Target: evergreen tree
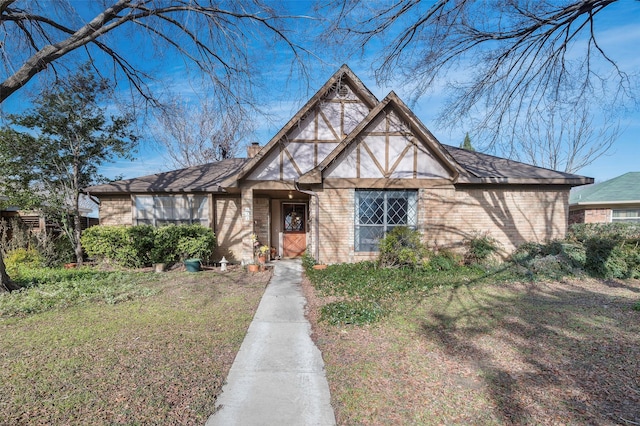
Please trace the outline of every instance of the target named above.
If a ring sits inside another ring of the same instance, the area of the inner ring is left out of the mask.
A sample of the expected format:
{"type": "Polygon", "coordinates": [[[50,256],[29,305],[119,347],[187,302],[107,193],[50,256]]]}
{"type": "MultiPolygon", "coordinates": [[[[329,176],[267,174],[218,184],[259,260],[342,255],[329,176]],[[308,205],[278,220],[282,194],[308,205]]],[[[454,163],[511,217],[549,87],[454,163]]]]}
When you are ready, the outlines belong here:
{"type": "Polygon", "coordinates": [[[460,148],[470,151],[471,151],[475,152],[475,148],[472,146],[471,141],[469,135],[469,133],[467,132],[463,141],[460,146],[460,148]]]}
{"type": "Polygon", "coordinates": [[[97,173],[99,166],[119,158],[130,158],[138,138],[131,130],[134,119],[132,115],[108,116],[103,103],[109,93],[109,88],[105,81],[92,74],[90,64],[86,64],[65,81],[61,81],[33,100],[34,107],[23,114],[8,116],[9,125],[0,131],[0,164],[3,170],[3,181],[8,195],[22,203],[21,208],[37,208],[60,221],[75,250],[77,262],[82,263],[80,208],[80,196],[83,188],[105,179],[97,173]]]}

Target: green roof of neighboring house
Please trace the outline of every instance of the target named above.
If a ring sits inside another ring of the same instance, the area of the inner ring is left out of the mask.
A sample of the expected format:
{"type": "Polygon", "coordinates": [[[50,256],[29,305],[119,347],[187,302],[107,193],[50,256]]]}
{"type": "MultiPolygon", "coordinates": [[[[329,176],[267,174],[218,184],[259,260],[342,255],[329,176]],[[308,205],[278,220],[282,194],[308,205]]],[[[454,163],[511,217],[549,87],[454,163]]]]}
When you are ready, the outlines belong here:
{"type": "Polygon", "coordinates": [[[640,203],[640,172],[628,172],[628,173],[606,181],[588,186],[571,192],[569,203],[571,205],[596,204],[636,203],[640,203]]]}

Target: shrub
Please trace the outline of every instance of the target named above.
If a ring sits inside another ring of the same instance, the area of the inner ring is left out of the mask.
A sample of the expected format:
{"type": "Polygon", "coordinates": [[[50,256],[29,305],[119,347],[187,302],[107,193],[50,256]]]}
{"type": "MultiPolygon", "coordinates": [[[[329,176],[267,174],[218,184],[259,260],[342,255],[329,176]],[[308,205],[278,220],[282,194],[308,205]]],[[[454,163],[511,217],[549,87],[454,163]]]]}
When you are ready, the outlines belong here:
{"type": "Polygon", "coordinates": [[[490,236],[488,232],[484,233],[478,233],[464,240],[464,244],[466,248],[464,259],[465,264],[480,264],[488,261],[490,257],[500,249],[500,246],[497,240],[490,236]]]}
{"type": "Polygon", "coordinates": [[[33,249],[17,248],[7,252],[4,258],[6,271],[10,276],[18,274],[21,268],[32,269],[41,267],[43,263],[43,258],[37,250],[33,249]]]}
{"type": "Polygon", "coordinates": [[[197,258],[205,261],[209,260],[215,245],[215,236],[211,229],[200,225],[182,225],[177,228],[181,228],[179,241],[177,247],[178,252],[183,259],[193,258],[197,258]]]}
{"type": "Polygon", "coordinates": [[[631,278],[640,276],[640,224],[634,223],[607,223],[603,224],[584,224],[572,225],[568,236],[570,240],[583,245],[585,249],[584,269],[591,275],[604,278],[631,278]]]}
{"type": "Polygon", "coordinates": [[[142,237],[145,233],[153,233],[153,227],[146,225],[132,226],[94,226],[84,231],[81,240],[82,245],[85,251],[90,257],[110,261],[122,266],[129,267],[140,267],[149,263],[148,254],[144,251],[147,246],[147,239],[142,237]]]}
{"type": "Polygon", "coordinates": [[[460,266],[464,262],[460,255],[448,250],[440,250],[438,253],[431,257],[428,261],[424,266],[426,270],[433,271],[450,271],[460,266]]]}
{"type": "Polygon", "coordinates": [[[88,229],[82,235],[82,245],[89,256],[113,262],[124,267],[139,267],[156,263],[173,263],[185,258],[196,257],[205,260],[209,258],[215,245],[215,237],[211,229],[198,225],[172,225],[156,228],[149,225],[139,225],[135,226],[95,226],[88,229]]]}
{"type": "Polygon", "coordinates": [[[50,232],[46,233],[42,232],[37,237],[37,249],[43,258],[43,266],[48,267],[57,267],[63,264],[75,261],[75,254],[73,246],[67,236],[63,235],[54,235],[50,232]]]}
{"type": "Polygon", "coordinates": [[[426,255],[427,251],[421,240],[421,236],[419,232],[404,226],[399,226],[392,229],[379,243],[379,248],[380,252],[378,260],[379,265],[383,267],[392,267],[405,266],[414,267],[418,266],[426,255]]]}

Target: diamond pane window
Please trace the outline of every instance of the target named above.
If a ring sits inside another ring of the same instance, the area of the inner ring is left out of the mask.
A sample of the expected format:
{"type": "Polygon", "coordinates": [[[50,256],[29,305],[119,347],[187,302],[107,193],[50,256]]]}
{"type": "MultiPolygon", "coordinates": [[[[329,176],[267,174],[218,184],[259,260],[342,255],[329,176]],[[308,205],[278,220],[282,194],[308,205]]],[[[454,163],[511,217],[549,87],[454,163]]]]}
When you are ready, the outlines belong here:
{"type": "Polygon", "coordinates": [[[415,229],[417,225],[417,190],[386,190],[372,191],[358,190],[355,194],[355,252],[378,252],[378,241],[395,226],[408,226],[415,229]]]}
{"type": "Polygon", "coordinates": [[[208,197],[199,195],[159,196],[143,195],[134,197],[135,206],[134,217],[134,224],[147,224],[155,226],[159,226],[173,224],[177,225],[182,224],[200,224],[204,226],[209,226],[209,218],[208,197]]]}

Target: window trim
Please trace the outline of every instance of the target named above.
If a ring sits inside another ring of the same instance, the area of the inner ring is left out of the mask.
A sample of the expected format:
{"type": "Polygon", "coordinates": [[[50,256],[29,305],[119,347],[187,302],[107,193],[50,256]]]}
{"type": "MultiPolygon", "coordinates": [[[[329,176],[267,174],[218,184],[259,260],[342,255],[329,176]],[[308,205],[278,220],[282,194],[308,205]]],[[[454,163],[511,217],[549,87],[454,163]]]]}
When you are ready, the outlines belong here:
{"type": "Polygon", "coordinates": [[[384,189],[380,190],[374,189],[356,189],[354,196],[354,253],[377,253],[380,249],[372,250],[364,250],[360,248],[361,244],[360,240],[360,229],[365,228],[382,227],[382,235],[386,235],[389,230],[399,226],[406,226],[412,229],[416,229],[418,224],[419,191],[416,189],[384,189]],[[360,224],[360,194],[378,193],[383,194],[383,214],[382,223],[372,224],[360,224]],[[389,194],[395,194],[402,193],[407,203],[407,223],[389,223],[389,194]]]}

